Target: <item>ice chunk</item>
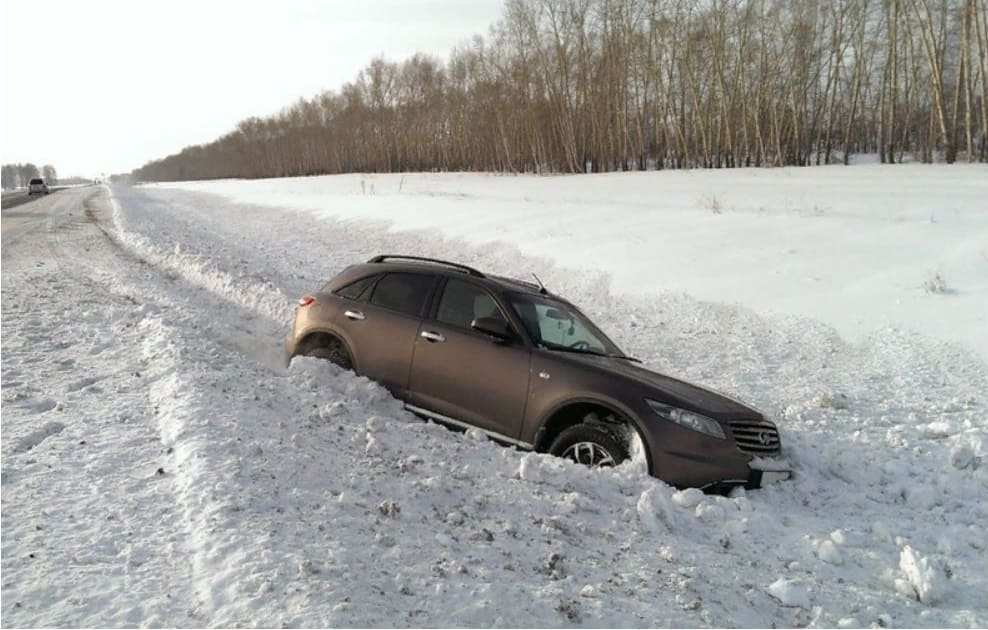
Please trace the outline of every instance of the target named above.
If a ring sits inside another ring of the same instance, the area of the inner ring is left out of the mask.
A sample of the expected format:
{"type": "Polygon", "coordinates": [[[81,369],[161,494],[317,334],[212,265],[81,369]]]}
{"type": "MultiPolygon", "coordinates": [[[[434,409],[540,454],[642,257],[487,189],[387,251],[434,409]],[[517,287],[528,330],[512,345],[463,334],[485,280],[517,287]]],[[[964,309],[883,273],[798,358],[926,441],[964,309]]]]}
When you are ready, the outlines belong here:
{"type": "Polygon", "coordinates": [[[786,579],[781,577],[769,586],[767,590],[770,595],[780,601],[784,606],[795,607],[806,609],[810,609],[810,603],[809,590],[805,583],[798,579],[786,579]]]}
{"type": "Polygon", "coordinates": [[[823,561],[833,565],[840,565],[844,562],[842,556],[836,545],[830,540],[824,540],[816,547],[816,555],[823,561]]]}
{"type": "Polygon", "coordinates": [[[471,428],[466,431],[465,436],[468,440],[478,442],[482,442],[487,440],[487,435],[482,431],[475,428],[471,428]]]}
{"type": "Polygon", "coordinates": [[[918,600],[929,605],[934,605],[943,599],[944,592],[944,582],[946,577],[942,568],[935,560],[923,556],[907,544],[900,553],[900,568],[911,586],[918,600]]]}
{"type": "MultiPolygon", "coordinates": [[[[559,458],[548,457],[535,453],[528,453],[521,458],[517,473],[517,477],[522,480],[540,483],[549,483],[556,475],[562,471],[567,462],[559,458]]],[[[575,468],[579,470],[580,466],[575,468]]],[[[563,479],[567,478],[563,475],[563,479]]]]}
{"type": "Polygon", "coordinates": [[[646,530],[654,534],[662,533],[673,526],[674,509],[669,500],[668,487],[657,484],[653,484],[640,494],[636,507],[640,521],[646,530]]]}
{"type": "Polygon", "coordinates": [[[724,522],[726,516],[725,511],[723,507],[715,502],[705,501],[696,506],[696,516],[702,521],[712,523],[724,522]]]}
{"type": "Polygon", "coordinates": [[[702,491],[696,488],[689,488],[676,492],[673,496],[673,501],[678,505],[685,508],[693,508],[703,501],[705,496],[702,491]]]}

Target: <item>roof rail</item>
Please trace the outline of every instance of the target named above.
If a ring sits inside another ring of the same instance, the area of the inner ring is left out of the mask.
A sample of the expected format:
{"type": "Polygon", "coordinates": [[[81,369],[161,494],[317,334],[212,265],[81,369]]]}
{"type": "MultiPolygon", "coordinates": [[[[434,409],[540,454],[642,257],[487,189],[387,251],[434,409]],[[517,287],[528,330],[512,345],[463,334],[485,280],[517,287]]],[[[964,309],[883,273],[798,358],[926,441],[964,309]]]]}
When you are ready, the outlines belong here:
{"type": "Polygon", "coordinates": [[[492,276],[499,280],[505,281],[522,285],[536,289],[540,286],[534,282],[516,278],[508,276],[492,276]]]}
{"type": "Polygon", "coordinates": [[[371,263],[379,263],[394,259],[401,260],[405,260],[430,263],[449,267],[476,277],[486,277],[483,273],[471,267],[456,263],[442,260],[424,257],[405,255],[377,255],[366,262],[371,263]]]}

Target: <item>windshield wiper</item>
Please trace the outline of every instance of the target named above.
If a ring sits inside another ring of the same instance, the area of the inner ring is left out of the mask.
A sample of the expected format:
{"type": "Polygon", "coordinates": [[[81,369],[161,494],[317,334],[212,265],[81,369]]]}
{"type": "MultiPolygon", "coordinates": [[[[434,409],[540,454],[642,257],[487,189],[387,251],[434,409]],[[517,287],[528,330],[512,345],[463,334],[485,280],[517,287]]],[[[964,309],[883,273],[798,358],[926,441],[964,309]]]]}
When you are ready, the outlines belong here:
{"type": "Polygon", "coordinates": [[[643,364],[642,360],[637,358],[625,355],[610,355],[611,357],[622,359],[641,364],[643,364]]]}
{"type": "Polygon", "coordinates": [[[541,347],[550,350],[582,354],[588,354],[596,356],[626,360],[638,363],[642,363],[642,361],[636,358],[625,355],[613,354],[609,354],[589,349],[570,348],[570,347],[555,345],[547,345],[542,342],[541,347]]]}

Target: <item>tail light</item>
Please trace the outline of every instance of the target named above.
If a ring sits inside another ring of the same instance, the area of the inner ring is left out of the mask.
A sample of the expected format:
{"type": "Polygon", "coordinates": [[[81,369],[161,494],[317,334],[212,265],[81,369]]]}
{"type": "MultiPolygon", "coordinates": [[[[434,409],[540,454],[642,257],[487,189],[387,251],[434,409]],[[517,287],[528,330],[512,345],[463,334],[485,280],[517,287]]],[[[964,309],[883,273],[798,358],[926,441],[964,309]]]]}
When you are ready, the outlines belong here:
{"type": "Polygon", "coordinates": [[[304,296],[298,299],[298,307],[305,307],[315,302],[315,298],[312,296],[304,296]]]}

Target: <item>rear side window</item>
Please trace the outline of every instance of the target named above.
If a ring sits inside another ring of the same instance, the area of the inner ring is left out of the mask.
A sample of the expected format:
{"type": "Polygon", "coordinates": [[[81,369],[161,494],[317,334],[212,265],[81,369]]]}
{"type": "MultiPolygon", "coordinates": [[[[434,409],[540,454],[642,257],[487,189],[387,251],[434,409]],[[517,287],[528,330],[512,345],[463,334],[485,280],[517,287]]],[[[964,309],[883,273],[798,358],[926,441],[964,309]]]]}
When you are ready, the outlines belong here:
{"type": "Polygon", "coordinates": [[[379,276],[373,275],[356,281],[337,290],[335,293],[340,296],[348,299],[359,300],[366,298],[370,288],[379,276]]]}
{"type": "Polygon", "coordinates": [[[408,273],[393,273],[385,275],[375,286],[371,299],[372,304],[414,316],[421,316],[425,304],[434,283],[434,276],[408,273]]]}

